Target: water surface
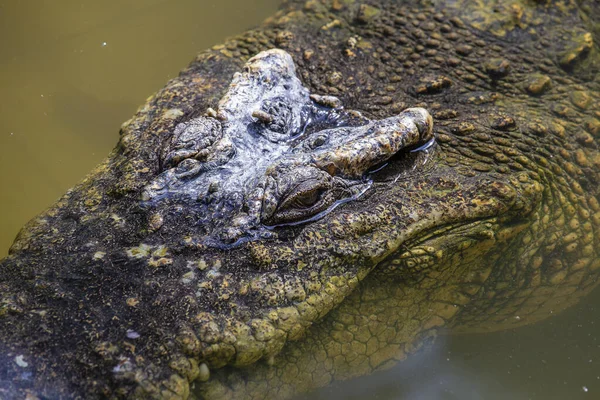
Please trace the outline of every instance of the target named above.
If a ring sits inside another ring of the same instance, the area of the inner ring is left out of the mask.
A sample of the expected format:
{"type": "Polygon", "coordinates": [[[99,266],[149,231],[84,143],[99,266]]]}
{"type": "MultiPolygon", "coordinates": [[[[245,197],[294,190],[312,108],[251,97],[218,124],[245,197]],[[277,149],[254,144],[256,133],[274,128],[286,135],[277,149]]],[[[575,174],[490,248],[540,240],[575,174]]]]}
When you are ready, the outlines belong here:
{"type": "Polygon", "coordinates": [[[117,142],[119,128],[151,94],[163,86],[194,58],[196,53],[260,23],[277,9],[280,0],[109,0],[105,1],[81,0],[48,1],[44,0],[0,1],[0,257],[4,257],[18,230],[31,218],[52,204],[69,188],[79,181],[110,152],[117,142]]]}

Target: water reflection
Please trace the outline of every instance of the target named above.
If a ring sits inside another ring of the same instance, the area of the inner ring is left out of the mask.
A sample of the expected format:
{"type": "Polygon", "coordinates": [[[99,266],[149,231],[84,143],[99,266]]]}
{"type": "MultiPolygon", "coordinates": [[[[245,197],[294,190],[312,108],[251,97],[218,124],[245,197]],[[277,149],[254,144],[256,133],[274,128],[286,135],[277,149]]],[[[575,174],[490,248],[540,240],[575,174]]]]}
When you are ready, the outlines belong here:
{"type": "Polygon", "coordinates": [[[301,399],[346,399],[350,400],[369,399],[437,400],[474,400],[507,399],[525,400],[529,397],[513,392],[513,388],[505,386],[493,376],[480,376],[467,365],[452,361],[452,352],[447,350],[448,342],[447,338],[440,338],[432,348],[420,353],[390,370],[378,373],[370,377],[361,378],[345,384],[335,384],[331,387],[321,390],[314,395],[307,395],[301,399]]]}
{"type": "Polygon", "coordinates": [[[489,334],[467,335],[439,337],[433,347],[416,355],[388,370],[347,382],[339,382],[310,394],[299,396],[296,400],[320,399],[443,400],[534,400],[595,399],[600,396],[600,341],[597,318],[600,291],[595,291],[592,295],[576,306],[563,313],[537,324],[517,329],[489,334]]]}

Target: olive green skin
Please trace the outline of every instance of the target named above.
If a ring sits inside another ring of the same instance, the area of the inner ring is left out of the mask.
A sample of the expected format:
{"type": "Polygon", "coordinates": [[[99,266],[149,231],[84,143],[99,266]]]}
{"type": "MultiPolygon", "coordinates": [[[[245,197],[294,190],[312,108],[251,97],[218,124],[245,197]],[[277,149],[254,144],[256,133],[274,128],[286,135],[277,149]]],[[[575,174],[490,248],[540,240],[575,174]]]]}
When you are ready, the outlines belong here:
{"type": "Polygon", "coordinates": [[[486,2],[477,0],[397,1],[310,0],[285,2],[280,12],[259,27],[200,54],[189,67],[151,98],[122,128],[120,142],[107,160],[48,210],[27,224],[0,265],[0,398],[166,398],[281,397],[384,368],[410,355],[446,328],[453,332],[492,331],[532,323],[570,306],[595,287],[600,266],[599,241],[600,102],[598,68],[599,10],[594,1],[546,1],[486,2]],[[433,115],[437,146],[425,164],[414,169],[399,159],[383,170],[368,194],[319,220],[296,227],[283,228],[278,240],[252,241],[227,251],[204,246],[195,233],[193,213],[150,213],[138,203],[141,190],[160,170],[157,150],[169,138],[177,123],[194,117],[217,104],[234,74],[250,56],[276,46],[293,55],[301,79],[312,93],[338,96],[346,107],[374,118],[385,118],[409,107],[424,107],[433,115]]]}

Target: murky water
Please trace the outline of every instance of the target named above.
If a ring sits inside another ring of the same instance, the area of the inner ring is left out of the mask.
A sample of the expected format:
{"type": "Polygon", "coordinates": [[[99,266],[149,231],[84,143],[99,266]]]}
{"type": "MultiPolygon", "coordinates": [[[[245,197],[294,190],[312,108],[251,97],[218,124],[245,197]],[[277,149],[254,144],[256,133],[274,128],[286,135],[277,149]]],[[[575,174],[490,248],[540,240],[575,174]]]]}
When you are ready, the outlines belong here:
{"type": "MultiPolygon", "coordinates": [[[[51,204],[104,158],[116,143],[119,127],[149,95],[161,87],[194,57],[196,52],[257,24],[275,10],[278,0],[222,0],[218,1],[176,0],[65,0],[58,2],[35,0],[0,1],[0,165],[0,257],[4,256],[18,229],[29,219],[51,204]]],[[[441,338],[435,348],[388,371],[323,389],[307,398],[372,399],[600,399],[600,324],[597,320],[600,291],[565,313],[533,326],[494,334],[460,336],[441,338]]]]}
{"type": "Polygon", "coordinates": [[[597,317],[600,310],[600,292],[596,291],[583,302],[561,314],[537,324],[518,329],[488,334],[440,337],[432,349],[409,359],[389,370],[349,382],[337,383],[309,396],[303,396],[296,400],[346,399],[351,400],[368,399],[391,400],[539,400],[600,399],[600,322],[597,317]]]}
{"type": "Polygon", "coordinates": [[[258,24],[276,10],[280,0],[176,0],[110,0],[101,2],[89,0],[64,0],[57,2],[38,0],[10,0],[0,2],[0,168],[0,257],[4,257],[21,225],[50,205],[101,161],[117,143],[119,128],[151,94],[159,89],[189,63],[197,52],[220,42],[226,37],[243,31],[258,24]]]}

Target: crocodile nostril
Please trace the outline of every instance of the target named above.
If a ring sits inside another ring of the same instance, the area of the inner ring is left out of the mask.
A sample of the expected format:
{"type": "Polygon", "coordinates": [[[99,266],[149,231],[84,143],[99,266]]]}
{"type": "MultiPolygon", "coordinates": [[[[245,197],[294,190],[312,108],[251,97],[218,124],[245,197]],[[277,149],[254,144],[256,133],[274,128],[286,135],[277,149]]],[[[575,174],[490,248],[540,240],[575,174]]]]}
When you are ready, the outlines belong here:
{"type": "Polygon", "coordinates": [[[273,122],[274,118],[272,115],[262,110],[256,110],[252,112],[252,117],[253,117],[265,124],[269,124],[273,122]]]}
{"type": "Polygon", "coordinates": [[[402,112],[412,117],[413,122],[416,126],[419,133],[420,138],[419,142],[426,143],[430,141],[433,137],[433,119],[429,112],[423,108],[410,108],[402,112]]]}

